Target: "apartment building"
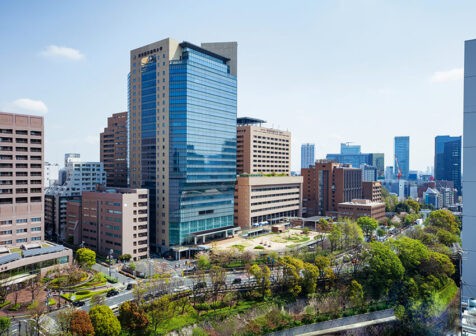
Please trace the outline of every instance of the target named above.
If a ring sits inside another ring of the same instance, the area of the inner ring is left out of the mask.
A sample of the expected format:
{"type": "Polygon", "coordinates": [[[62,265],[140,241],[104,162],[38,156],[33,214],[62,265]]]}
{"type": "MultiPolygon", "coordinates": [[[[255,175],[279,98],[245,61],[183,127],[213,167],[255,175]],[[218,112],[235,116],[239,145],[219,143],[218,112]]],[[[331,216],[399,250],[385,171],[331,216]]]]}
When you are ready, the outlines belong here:
{"type": "Polygon", "coordinates": [[[358,199],[362,198],[362,174],[360,168],[354,168],[350,165],[340,164],[331,160],[317,160],[314,165],[307,168],[301,169],[301,175],[303,178],[303,213],[305,217],[309,217],[319,215],[335,215],[337,212],[337,207],[339,203],[348,202],[354,199],[358,199]]]}
{"type": "Polygon", "coordinates": [[[256,224],[266,222],[270,224],[277,222],[281,219],[292,217],[300,217],[302,214],[302,190],[303,176],[266,176],[252,175],[250,176],[238,176],[235,194],[235,225],[244,228],[249,228],[256,224]]]}
{"type": "Polygon", "coordinates": [[[100,135],[100,160],[103,164],[107,177],[107,186],[114,187],[126,187],[128,186],[127,137],[127,128],[128,112],[114,113],[107,121],[107,126],[100,135]]]}
{"type": "Polygon", "coordinates": [[[375,181],[362,181],[362,198],[365,199],[370,200],[374,202],[381,202],[383,201],[382,190],[382,186],[381,182],[375,181]]]}
{"type": "Polygon", "coordinates": [[[114,188],[99,186],[95,192],[84,191],[80,200],[72,200],[67,203],[67,229],[68,237],[72,237],[75,244],[84,246],[91,249],[104,256],[111,254],[116,258],[123,254],[130,254],[134,260],[145,259],[149,254],[148,246],[149,242],[148,229],[149,220],[148,211],[148,189],[114,188]]]}
{"type": "Polygon", "coordinates": [[[279,130],[271,128],[266,128],[261,126],[265,121],[258,119],[246,117],[237,118],[237,174],[256,174],[254,173],[268,174],[273,173],[290,175],[291,147],[291,133],[286,131],[279,130]]]}

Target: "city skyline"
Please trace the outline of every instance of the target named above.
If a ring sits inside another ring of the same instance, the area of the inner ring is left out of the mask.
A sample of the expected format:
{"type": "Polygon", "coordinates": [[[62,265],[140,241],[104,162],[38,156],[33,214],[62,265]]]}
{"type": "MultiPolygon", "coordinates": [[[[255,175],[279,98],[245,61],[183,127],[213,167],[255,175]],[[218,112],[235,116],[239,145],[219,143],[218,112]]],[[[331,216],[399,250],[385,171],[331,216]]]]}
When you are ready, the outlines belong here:
{"type": "Polygon", "coordinates": [[[436,135],[447,134],[458,136],[462,134],[462,58],[463,40],[470,37],[470,14],[475,5],[468,2],[458,8],[436,3],[431,11],[412,3],[410,16],[406,7],[395,4],[361,1],[354,3],[335,2],[310,3],[305,11],[278,1],[273,9],[257,6],[253,13],[248,14],[246,3],[217,9],[213,16],[207,16],[207,5],[188,4],[186,12],[181,6],[169,5],[170,17],[181,14],[187,24],[173,26],[167,16],[156,22],[147,18],[157,4],[150,2],[150,9],[133,29],[119,25],[127,15],[140,9],[121,1],[113,8],[97,3],[93,18],[79,15],[89,9],[88,2],[73,4],[59,3],[52,7],[42,4],[9,3],[1,5],[2,39],[9,47],[0,52],[3,59],[0,110],[8,112],[37,113],[46,117],[46,162],[60,163],[65,152],[79,152],[86,161],[99,161],[98,138],[109,115],[127,110],[127,75],[129,50],[171,36],[194,43],[201,41],[238,41],[240,64],[238,90],[238,116],[249,116],[271,121],[266,126],[290,131],[294,134],[291,163],[293,171],[300,171],[299,149],[302,143],[313,142],[318,148],[316,159],[337,151],[341,142],[353,141],[362,145],[369,152],[385,152],[387,167],[393,163],[393,135],[402,134],[412,137],[410,169],[424,170],[433,163],[433,140],[436,135]],[[296,57],[280,57],[275,61],[265,56],[269,53],[287,55],[286,38],[294,38],[297,44],[304,44],[311,39],[317,43],[306,44],[306,52],[316,54],[319,61],[310,68],[306,62],[296,62],[296,57]],[[231,11],[246,14],[250,22],[244,30],[239,20],[223,15],[231,11]],[[16,21],[25,7],[40,14],[28,21],[16,21]],[[348,26],[362,22],[362,18],[371,17],[357,34],[348,35],[348,26]],[[212,24],[201,29],[192,29],[201,15],[205,15],[212,24]],[[283,15],[303,18],[292,25],[282,25],[283,15]],[[403,14],[407,15],[405,28],[393,23],[403,14]],[[376,128],[380,120],[390,118],[392,123],[376,128]],[[341,66],[330,69],[325,65],[332,60],[341,66]],[[406,39],[407,33],[418,33],[411,42],[406,39]],[[107,11],[109,19],[96,21],[107,11]],[[354,128],[356,118],[362,122],[360,128],[354,128]],[[11,31],[5,28],[17,25],[19,29],[11,31]],[[432,128],[421,127],[430,121],[432,128]],[[347,25],[340,26],[335,24],[346,21],[347,25]],[[92,19],[96,24],[92,27],[88,26],[92,19]],[[447,25],[440,25],[443,16],[447,25]],[[419,29],[423,21],[427,28],[419,29]],[[216,26],[228,27],[217,31],[216,26]],[[24,43],[15,43],[20,38],[24,43]],[[340,123],[336,126],[336,115],[340,123]]]}

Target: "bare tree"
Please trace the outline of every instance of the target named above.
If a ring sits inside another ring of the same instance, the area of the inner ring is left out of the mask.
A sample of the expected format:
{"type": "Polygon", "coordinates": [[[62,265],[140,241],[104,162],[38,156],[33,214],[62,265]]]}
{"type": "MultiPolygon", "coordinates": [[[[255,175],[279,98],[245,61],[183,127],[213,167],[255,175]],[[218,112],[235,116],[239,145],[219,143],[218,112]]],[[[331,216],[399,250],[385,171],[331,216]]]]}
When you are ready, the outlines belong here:
{"type": "Polygon", "coordinates": [[[55,319],[57,326],[58,324],[59,331],[59,335],[68,335],[70,332],[70,328],[73,312],[76,310],[72,307],[68,307],[66,308],[61,310],[56,314],[55,319]]]}
{"type": "Polygon", "coordinates": [[[216,302],[218,298],[218,293],[224,288],[226,288],[226,273],[224,269],[222,267],[218,266],[213,266],[210,270],[209,274],[212,285],[213,292],[215,300],[216,302]]]}
{"type": "Polygon", "coordinates": [[[31,319],[27,328],[27,335],[30,336],[39,336],[43,334],[44,333],[40,331],[44,327],[45,321],[44,316],[46,315],[47,311],[46,307],[43,305],[38,305],[37,307],[33,309],[31,317],[31,319]]]}
{"type": "Polygon", "coordinates": [[[42,289],[43,288],[43,284],[41,282],[41,277],[39,274],[37,275],[29,280],[28,280],[27,284],[28,286],[28,290],[31,294],[31,301],[33,302],[39,293],[42,289]]]}

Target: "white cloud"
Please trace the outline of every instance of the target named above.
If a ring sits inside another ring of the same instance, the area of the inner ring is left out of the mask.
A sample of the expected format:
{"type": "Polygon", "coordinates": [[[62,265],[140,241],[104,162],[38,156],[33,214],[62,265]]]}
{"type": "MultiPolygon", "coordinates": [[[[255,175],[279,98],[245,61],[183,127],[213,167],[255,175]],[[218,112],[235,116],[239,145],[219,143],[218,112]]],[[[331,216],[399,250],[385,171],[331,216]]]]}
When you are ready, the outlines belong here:
{"type": "Polygon", "coordinates": [[[451,69],[453,70],[435,72],[432,76],[430,80],[431,82],[436,83],[446,82],[451,81],[462,80],[464,77],[464,72],[462,68],[451,69]]]}
{"type": "Polygon", "coordinates": [[[44,102],[40,100],[35,100],[27,98],[20,98],[6,105],[5,110],[12,112],[31,112],[39,114],[45,114],[48,112],[48,108],[44,102]]]}
{"type": "Polygon", "coordinates": [[[39,53],[43,56],[55,58],[63,58],[76,61],[80,60],[84,58],[84,55],[78,50],[72,48],[53,45],[50,45],[44,50],[39,53]]]}

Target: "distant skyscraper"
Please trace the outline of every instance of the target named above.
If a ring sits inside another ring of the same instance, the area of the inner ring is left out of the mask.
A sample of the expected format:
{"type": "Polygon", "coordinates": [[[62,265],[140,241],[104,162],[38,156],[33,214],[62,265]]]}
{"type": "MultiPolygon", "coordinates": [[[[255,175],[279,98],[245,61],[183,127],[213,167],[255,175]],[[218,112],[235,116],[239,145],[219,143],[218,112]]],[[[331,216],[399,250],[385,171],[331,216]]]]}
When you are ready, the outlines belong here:
{"type": "MultiPolygon", "coordinates": [[[[398,167],[400,168],[403,179],[407,179],[409,174],[409,136],[396,136],[394,142],[394,152],[395,156],[398,161],[398,167]]],[[[394,163],[394,169],[395,175],[398,175],[398,170],[396,162],[394,163]]]]}
{"type": "Polygon", "coordinates": [[[107,186],[116,187],[127,187],[128,183],[127,156],[127,126],[128,112],[122,112],[120,113],[116,113],[108,118],[107,126],[101,134],[100,132],[100,160],[104,165],[104,169],[107,174],[107,186]]]}
{"type": "Polygon", "coordinates": [[[358,168],[363,164],[366,164],[377,168],[377,178],[382,179],[384,178],[384,153],[361,153],[361,145],[351,145],[348,143],[341,143],[341,150],[340,154],[327,154],[326,159],[335,161],[342,164],[351,164],[353,167],[358,168]]]}
{"type": "MultiPolygon", "coordinates": [[[[130,182],[131,188],[147,188],[149,192],[150,250],[165,253],[171,246],[193,243],[196,237],[206,241],[233,233],[234,211],[234,187],[236,179],[237,55],[237,43],[207,43],[200,46],[168,38],[130,51],[129,102],[130,152],[129,156],[130,182]]],[[[176,250],[178,258],[180,251],[176,250]]]]}
{"type": "Polygon", "coordinates": [[[435,139],[435,159],[434,167],[436,180],[442,180],[453,181],[455,187],[458,191],[459,194],[461,190],[461,136],[454,137],[448,136],[437,136],[435,139]]]}
{"type": "Polygon", "coordinates": [[[361,154],[361,146],[359,145],[350,145],[350,143],[341,143],[341,154],[361,154]]]}
{"type": "Polygon", "coordinates": [[[462,190],[463,194],[462,247],[464,252],[462,260],[462,299],[466,299],[474,296],[476,285],[476,183],[476,135],[475,131],[476,127],[476,40],[467,40],[465,44],[464,75],[464,102],[463,106],[464,110],[463,139],[463,163],[464,169],[462,190]]]}
{"type": "Polygon", "coordinates": [[[315,160],[315,145],[310,143],[306,143],[301,145],[301,168],[309,168],[310,165],[314,164],[315,160]]]}

